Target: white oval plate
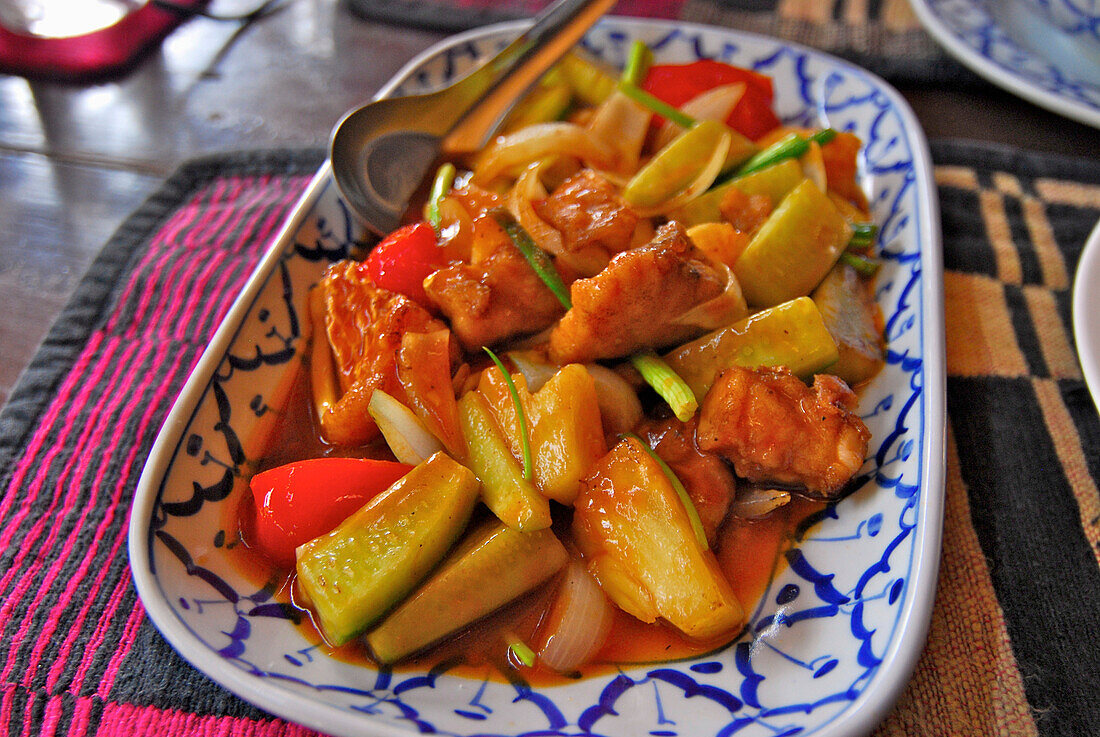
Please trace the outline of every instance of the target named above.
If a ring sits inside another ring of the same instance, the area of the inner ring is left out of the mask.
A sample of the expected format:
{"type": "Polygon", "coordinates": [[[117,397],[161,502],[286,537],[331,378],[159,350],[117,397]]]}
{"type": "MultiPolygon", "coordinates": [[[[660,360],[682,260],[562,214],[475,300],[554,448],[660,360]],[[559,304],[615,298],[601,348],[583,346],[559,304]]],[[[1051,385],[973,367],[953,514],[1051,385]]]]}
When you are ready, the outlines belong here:
{"type": "MultiPolygon", "coordinates": [[[[753,611],[746,635],[724,649],[693,660],[620,667],[616,672],[546,689],[426,672],[380,671],[331,659],[279,615],[282,609],[237,571],[226,555],[226,510],[262,445],[269,407],[278,407],[301,340],[305,293],[329,259],[341,258],[360,236],[335,191],[327,165],[321,170],[219,329],[165,423],[143,473],[131,514],[129,545],[134,582],[153,622],[184,658],[235,694],[272,713],[335,735],[405,735],[429,730],[445,734],[776,735],[796,732],[824,736],[865,734],[881,721],[905,685],[922,649],[934,597],[943,511],[945,398],[940,227],[930,157],[922,131],[904,100],[882,80],[841,60],[781,41],[714,28],[674,23],[607,18],[587,35],[587,49],[618,65],[635,37],[651,43],[659,61],[689,61],[706,55],[761,70],[775,78],[777,110],[786,121],[852,130],[866,142],[861,171],[881,233],[885,263],[877,286],[890,346],[887,366],[862,395],[860,411],[875,436],[862,487],[835,507],[796,550],[753,611]]],[[[450,79],[518,33],[521,24],[504,24],[454,37],[412,61],[383,93],[417,92],[450,79]]]]}
{"type": "Polygon", "coordinates": [[[1098,222],[1086,242],[1079,261],[1074,280],[1072,305],[1074,335],[1078,354],[1085,380],[1097,408],[1100,409],[1100,222],[1098,222]]]}
{"type": "Polygon", "coordinates": [[[926,30],[951,54],[974,71],[1000,87],[1051,111],[1085,124],[1100,127],[1100,50],[1081,39],[1074,39],[1062,33],[1024,6],[1011,0],[910,0],[910,4],[926,30]]]}

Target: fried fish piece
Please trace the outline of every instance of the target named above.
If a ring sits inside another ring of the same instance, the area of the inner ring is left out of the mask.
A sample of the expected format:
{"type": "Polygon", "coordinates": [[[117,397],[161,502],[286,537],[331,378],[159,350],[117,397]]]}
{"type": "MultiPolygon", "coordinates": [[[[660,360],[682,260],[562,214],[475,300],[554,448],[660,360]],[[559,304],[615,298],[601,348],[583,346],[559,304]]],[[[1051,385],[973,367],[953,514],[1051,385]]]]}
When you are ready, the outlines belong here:
{"type": "Polygon", "coordinates": [[[365,443],[378,436],[378,429],[366,408],[376,387],[399,396],[404,395],[397,377],[397,353],[401,346],[403,335],[410,332],[425,333],[448,328],[423,307],[403,295],[380,288],[373,284],[364,264],[349,259],[329,266],[316,288],[319,298],[310,302],[320,305],[325,334],[314,336],[314,340],[328,339],[339,395],[315,401],[323,434],[328,442],[341,445],[365,443]]]}
{"type": "MultiPolygon", "coordinates": [[[[663,348],[697,336],[703,332],[698,325],[678,321],[678,317],[695,307],[723,294],[730,276],[714,266],[693,244],[679,222],[669,222],[661,227],[647,245],[620,253],[596,276],[575,281],[571,286],[572,307],[550,334],[549,353],[552,360],[560,364],[623,357],[647,348],[663,348]]],[[[738,316],[731,313],[730,322],[738,316]]]]}
{"type": "Polygon", "coordinates": [[[835,498],[862,467],[871,434],[859,416],[855,414],[856,396],[840,378],[825,374],[816,375],[812,389],[784,368],[749,369],[734,367],[721,373],[703,400],[695,440],[701,450],[716,452],[731,461],[738,476],[750,481],[785,485],[805,490],[808,496],[828,499],[835,498]]]}

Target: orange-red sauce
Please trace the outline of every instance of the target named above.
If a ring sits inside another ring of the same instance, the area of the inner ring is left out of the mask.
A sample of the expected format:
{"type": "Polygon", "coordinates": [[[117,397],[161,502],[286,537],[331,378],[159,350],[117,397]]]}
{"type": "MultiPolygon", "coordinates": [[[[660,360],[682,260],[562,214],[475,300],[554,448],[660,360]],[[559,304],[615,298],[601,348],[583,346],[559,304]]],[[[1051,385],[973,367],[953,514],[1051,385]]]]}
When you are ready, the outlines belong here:
{"type": "MultiPolygon", "coordinates": [[[[506,635],[513,635],[528,643],[537,642],[539,622],[547,609],[555,586],[555,580],[417,657],[395,666],[397,670],[426,669],[446,664],[449,673],[478,678],[492,677],[501,680],[520,678],[531,685],[549,685],[578,677],[578,673],[564,676],[540,667],[526,668],[509,659],[506,635]]],[[[720,530],[713,552],[747,616],[753,611],[774,575],[786,564],[782,555],[794,542],[799,526],[808,515],[822,508],[822,504],[794,498],[791,503],[758,520],[744,520],[731,515],[720,530]]],[[[617,609],[611,633],[594,662],[582,668],[581,676],[614,670],[617,664],[664,662],[696,656],[724,646],[729,640],[700,642],[688,639],[673,628],[660,623],[646,624],[617,609]]],[[[308,372],[302,370],[289,395],[282,415],[274,425],[267,446],[271,451],[254,468],[255,472],[297,460],[333,454],[333,449],[320,441],[309,400],[308,372]]],[[[238,530],[243,544],[232,546],[233,562],[255,585],[272,589],[276,600],[293,605],[293,571],[280,570],[260,552],[248,547],[250,521],[254,513],[251,495],[245,491],[228,509],[225,530],[238,530]]],[[[306,638],[344,661],[371,663],[366,648],[357,641],[338,648],[329,648],[310,619],[308,610],[298,607],[300,628],[306,638]]],[[[384,444],[356,449],[363,457],[393,458],[384,444]]]]}

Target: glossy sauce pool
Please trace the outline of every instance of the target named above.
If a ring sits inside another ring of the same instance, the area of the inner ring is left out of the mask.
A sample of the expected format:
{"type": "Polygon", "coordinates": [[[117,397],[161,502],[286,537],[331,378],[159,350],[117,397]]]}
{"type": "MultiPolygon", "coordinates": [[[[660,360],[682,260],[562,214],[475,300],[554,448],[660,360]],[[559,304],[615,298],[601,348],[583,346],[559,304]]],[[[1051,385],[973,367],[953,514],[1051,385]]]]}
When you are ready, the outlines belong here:
{"type": "MultiPolygon", "coordinates": [[[[646,624],[617,609],[609,637],[594,662],[583,667],[580,673],[562,675],[541,667],[527,668],[509,656],[508,639],[517,638],[537,649],[540,621],[550,602],[557,578],[422,654],[393,666],[396,671],[444,669],[450,674],[504,681],[521,681],[533,685],[551,685],[584,676],[608,672],[623,664],[656,663],[693,657],[718,649],[732,641],[728,638],[704,642],[689,640],[664,623],[646,624]]],[[[757,520],[744,520],[731,515],[720,529],[713,551],[747,617],[751,615],[772,578],[787,564],[783,553],[792,548],[805,533],[806,522],[825,505],[792,496],[792,502],[757,520]]],[[[307,610],[293,605],[293,572],[276,567],[263,554],[248,547],[249,521],[254,512],[251,497],[246,488],[235,504],[227,505],[226,530],[239,530],[242,543],[231,546],[234,564],[250,581],[273,592],[275,600],[284,604],[307,640],[339,659],[376,667],[365,647],[358,640],[336,649],[324,643],[307,610]]],[[[297,460],[331,454],[331,448],[320,442],[311,417],[306,378],[309,372],[301,371],[287,401],[284,416],[276,423],[267,447],[274,449],[254,470],[261,470],[297,460]]],[[[360,455],[392,459],[384,447],[370,448],[360,455]]],[[[568,535],[568,512],[556,521],[555,529],[568,535]]]]}

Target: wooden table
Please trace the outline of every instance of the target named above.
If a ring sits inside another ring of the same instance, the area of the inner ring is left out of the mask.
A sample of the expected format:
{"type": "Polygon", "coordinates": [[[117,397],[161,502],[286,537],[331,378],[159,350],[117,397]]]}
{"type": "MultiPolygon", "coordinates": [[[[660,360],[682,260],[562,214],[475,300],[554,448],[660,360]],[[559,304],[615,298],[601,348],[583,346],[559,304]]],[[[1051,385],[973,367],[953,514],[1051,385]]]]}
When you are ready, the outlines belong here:
{"type": "MultiPolygon", "coordinates": [[[[94,256],[126,216],[141,204],[181,161],[206,153],[251,148],[323,146],[334,123],[347,109],[367,99],[414,55],[443,37],[438,34],[363,22],[334,0],[298,0],[251,26],[194,18],[171,35],[161,48],[124,77],[104,83],[84,85],[36,82],[0,74],[0,400],[2,404],[94,256]]],[[[1023,148],[1095,156],[1100,150],[1100,130],[1070,122],[990,86],[960,90],[902,89],[931,138],[959,137],[997,141],[1023,148]]]]}

